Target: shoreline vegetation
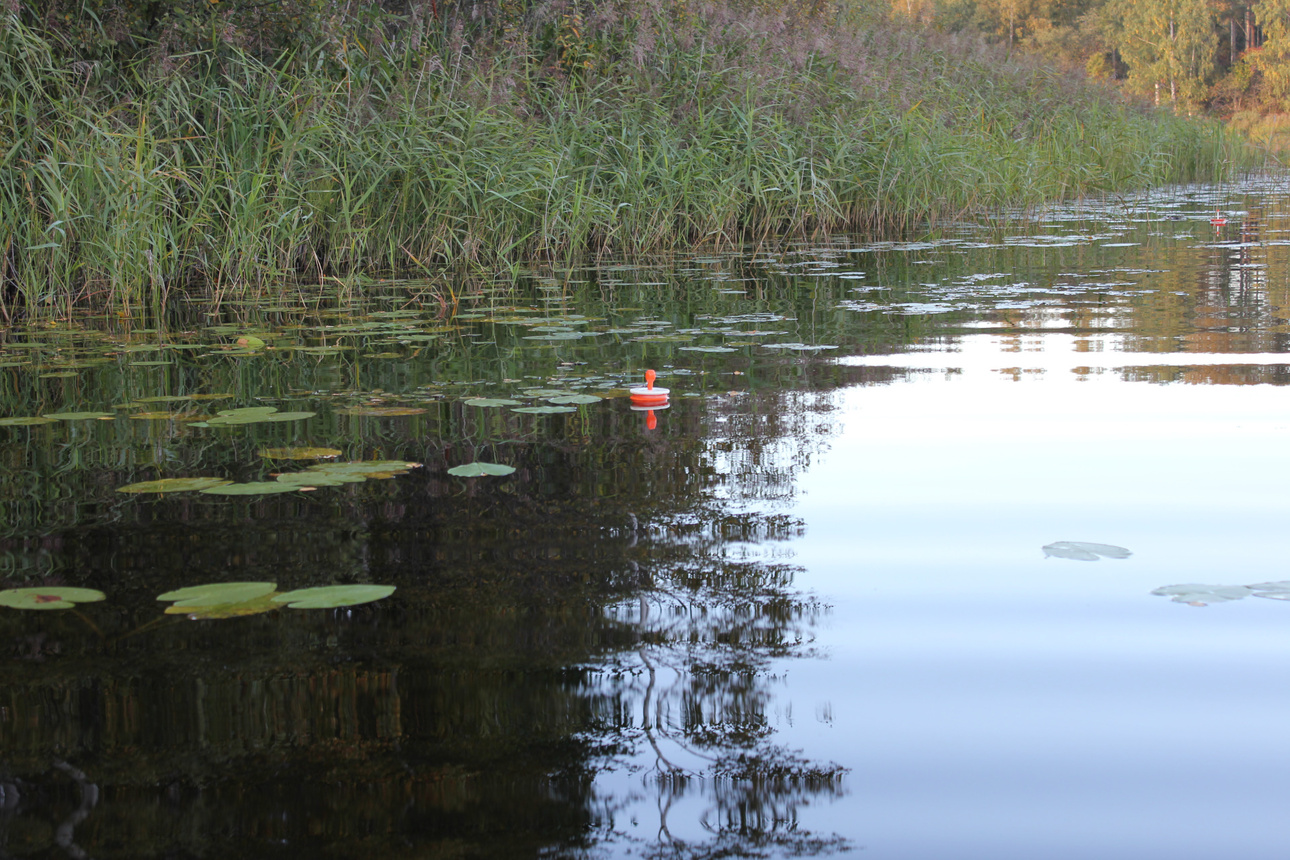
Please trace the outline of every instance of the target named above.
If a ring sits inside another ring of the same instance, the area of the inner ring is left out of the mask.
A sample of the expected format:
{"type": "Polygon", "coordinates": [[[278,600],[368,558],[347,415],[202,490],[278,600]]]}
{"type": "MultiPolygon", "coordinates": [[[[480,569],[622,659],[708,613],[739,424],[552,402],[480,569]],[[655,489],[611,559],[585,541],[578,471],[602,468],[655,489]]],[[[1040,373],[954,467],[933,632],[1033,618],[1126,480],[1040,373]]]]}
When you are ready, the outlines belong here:
{"type": "Polygon", "coordinates": [[[257,50],[193,24],[194,42],[182,51],[155,43],[131,54],[82,52],[13,14],[0,18],[0,71],[6,115],[0,123],[0,251],[3,255],[1,316],[64,312],[75,306],[156,313],[179,297],[207,303],[285,294],[303,285],[393,275],[418,277],[431,294],[448,296],[455,276],[514,277],[526,263],[620,257],[681,248],[726,248],[790,235],[891,234],[983,212],[1023,210],[1049,201],[1229,175],[1253,154],[1216,121],[1188,119],[1127,99],[1113,88],[964,36],[949,36],[853,10],[779,9],[682,0],[657,0],[581,13],[570,4],[472,30],[446,15],[388,15],[287,49],[257,50]]]}

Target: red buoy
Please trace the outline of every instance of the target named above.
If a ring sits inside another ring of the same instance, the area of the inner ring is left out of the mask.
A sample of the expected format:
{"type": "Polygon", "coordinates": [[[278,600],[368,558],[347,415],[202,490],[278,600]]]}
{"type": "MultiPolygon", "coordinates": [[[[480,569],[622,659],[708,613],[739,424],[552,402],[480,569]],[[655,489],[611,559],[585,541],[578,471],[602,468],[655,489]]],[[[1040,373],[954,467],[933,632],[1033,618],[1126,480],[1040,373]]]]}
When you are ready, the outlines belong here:
{"type": "Polygon", "coordinates": [[[629,389],[630,402],[633,409],[660,409],[668,406],[670,392],[668,388],[655,387],[654,383],[657,375],[653,369],[645,371],[646,386],[629,389]]]}

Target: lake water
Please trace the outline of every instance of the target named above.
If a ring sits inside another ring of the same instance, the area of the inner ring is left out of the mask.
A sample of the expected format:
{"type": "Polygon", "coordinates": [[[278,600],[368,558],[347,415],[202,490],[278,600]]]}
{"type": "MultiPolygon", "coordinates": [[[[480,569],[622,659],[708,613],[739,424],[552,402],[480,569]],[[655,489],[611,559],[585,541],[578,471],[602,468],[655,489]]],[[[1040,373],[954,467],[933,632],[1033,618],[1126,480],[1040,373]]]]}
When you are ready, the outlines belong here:
{"type": "Polygon", "coordinates": [[[1290,758],[1281,742],[1290,710],[1290,497],[1281,486],[1290,472],[1290,183],[1278,176],[1058,207],[1021,222],[950,225],[916,241],[874,243],[854,236],[698,257],[534,273],[517,292],[474,283],[454,317],[396,285],[368,285],[370,302],[345,293],[224,307],[216,318],[181,308],[163,326],[77,319],[7,330],[0,351],[0,400],[5,418],[95,410],[103,417],[0,428],[0,560],[12,586],[97,588],[107,597],[63,612],[0,611],[0,855],[20,857],[574,857],[863,856],[879,858],[1284,858],[1290,758]],[[270,581],[281,591],[331,584],[393,584],[391,597],[334,609],[275,609],[210,620],[163,614],[158,595],[196,583],[270,581]],[[251,483],[317,463],[260,453],[293,446],[332,446],[341,460],[418,463],[393,475],[274,495],[117,492],[133,482],[195,475],[251,483]],[[673,395],[651,429],[622,395],[652,366],[673,395]],[[269,406],[306,417],[220,425],[219,411],[269,406]],[[517,467],[510,475],[461,479],[446,470],[476,460],[517,467]]]}

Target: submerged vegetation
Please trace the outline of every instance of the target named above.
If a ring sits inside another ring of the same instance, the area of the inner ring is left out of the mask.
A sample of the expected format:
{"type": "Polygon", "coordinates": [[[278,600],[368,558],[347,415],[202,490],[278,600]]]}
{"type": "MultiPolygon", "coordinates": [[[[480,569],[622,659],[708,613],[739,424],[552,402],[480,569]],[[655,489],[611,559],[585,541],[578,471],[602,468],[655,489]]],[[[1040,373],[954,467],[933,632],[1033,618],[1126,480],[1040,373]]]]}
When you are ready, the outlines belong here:
{"type": "Polygon", "coordinates": [[[1230,166],[1232,142],[1218,128],[1127,103],[1110,90],[966,39],[941,37],[851,10],[668,3],[553,7],[471,21],[455,4],[341,22],[283,49],[249,39],[218,9],[171,20],[150,43],[105,40],[109,29],[60,30],[39,16],[7,16],[0,25],[0,78],[4,89],[0,218],[4,312],[83,305],[157,311],[181,295],[208,300],[281,294],[294,285],[392,275],[417,277],[447,307],[455,298],[448,275],[514,273],[528,261],[743,243],[781,234],[900,230],[977,211],[1023,208],[1058,198],[1216,176],[1230,166]]]}

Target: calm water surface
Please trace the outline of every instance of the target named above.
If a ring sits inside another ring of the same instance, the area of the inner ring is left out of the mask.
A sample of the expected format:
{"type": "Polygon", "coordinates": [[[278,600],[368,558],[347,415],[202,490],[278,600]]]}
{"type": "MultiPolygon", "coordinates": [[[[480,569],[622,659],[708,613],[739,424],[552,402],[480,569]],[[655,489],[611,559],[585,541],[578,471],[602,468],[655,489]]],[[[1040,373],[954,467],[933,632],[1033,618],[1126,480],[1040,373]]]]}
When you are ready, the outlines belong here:
{"type": "Polygon", "coordinates": [[[728,255],[537,274],[519,296],[480,290],[449,320],[400,293],[363,305],[341,295],[276,309],[233,306],[217,319],[187,315],[151,331],[81,321],[4,333],[0,393],[6,417],[101,409],[112,419],[3,428],[3,564],[11,585],[84,585],[109,596],[71,612],[0,611],[0,857],[568,857],[867,856],[887,858],[1282,858],[1287,846],[1290,588],[1205,590],[1290,581],[1290,393],[1290,186],[1280,177],[1059,208],[1024,226],[960,225],[913,243],[868,243],[854,237],[728,255]],[[264,460],[259,450],[286,445],[333,445],[349,460],[397,458],[424,465],[396,477],[273,497],[135,496],[114,491],[129,482],[200,474],[253,481],[306,464],[264,460]],[[397,585],[391,598],[361,606],[198,621],[163,614],[155,596],[184,584],[271,580],[281,589],[357,581],[397,585]],[[299,421],[229,427],[191,426],[196,412],[257,405],[316,413],[299,421]],[[652,430],[620,394],[652,366],[675,396],[652,430]],[[605,397],[549,416],[466,402],[486,395],[545,405],[546,391],[605,397]],[[446,468],[479,459],[518,467],[505,478],[454,479],[446,468]],[[1087,560],[1047,548],[1060,541],[1115,545],[1131,554],[1087,560]],[[243,352],[233,341],[248,333],[273,348],[243,352]],[[1199,588],[1176,596],[1152,590],[1189,583],[1199,588]],[[220,393],[219,401],[155,399],[220,393]]]}

